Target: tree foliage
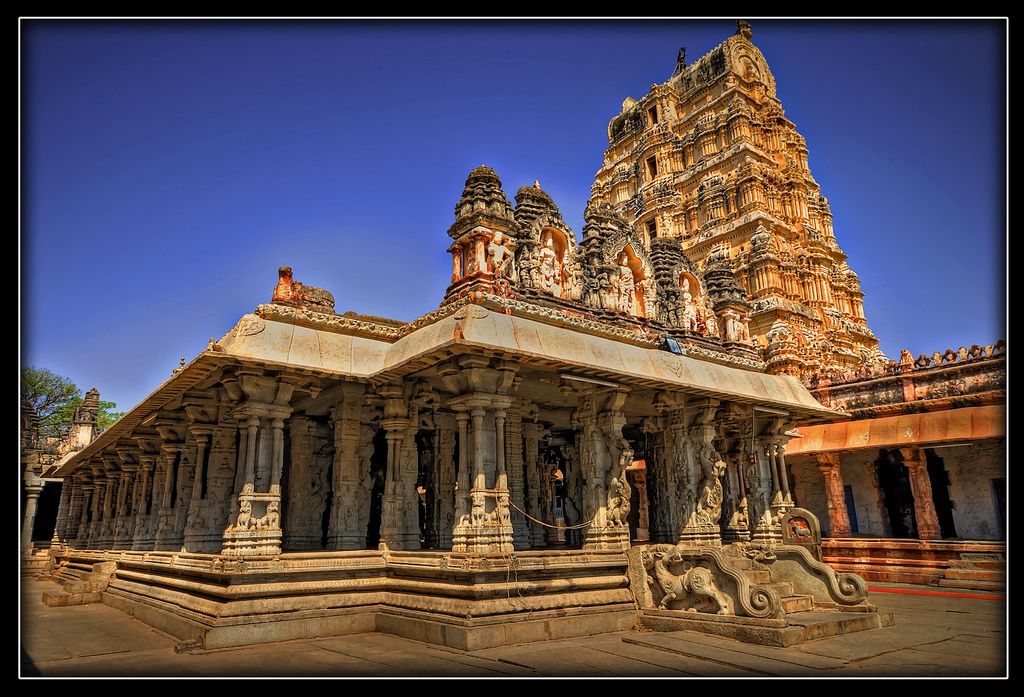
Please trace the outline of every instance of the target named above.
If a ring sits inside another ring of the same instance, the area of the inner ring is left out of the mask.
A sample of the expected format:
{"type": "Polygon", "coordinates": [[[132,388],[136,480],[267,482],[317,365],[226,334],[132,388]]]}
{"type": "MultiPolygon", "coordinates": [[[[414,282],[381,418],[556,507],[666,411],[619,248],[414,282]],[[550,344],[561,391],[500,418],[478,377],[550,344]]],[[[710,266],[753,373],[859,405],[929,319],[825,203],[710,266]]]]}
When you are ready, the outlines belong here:
{"type": "MultiPolygon", "coordinates": [[[[22,367],[21,372],[21,398],[30,402],[35,409],[39,419],[40,437],[64,439],[70,431],[76,410],[84,398],[81,390],[69,379],[45,369],[22,367]]],[[[100,400],[98,415],[98,431],[102,432],[111,426],[125,412],[116,412],[116,403],[100,400]]]]}

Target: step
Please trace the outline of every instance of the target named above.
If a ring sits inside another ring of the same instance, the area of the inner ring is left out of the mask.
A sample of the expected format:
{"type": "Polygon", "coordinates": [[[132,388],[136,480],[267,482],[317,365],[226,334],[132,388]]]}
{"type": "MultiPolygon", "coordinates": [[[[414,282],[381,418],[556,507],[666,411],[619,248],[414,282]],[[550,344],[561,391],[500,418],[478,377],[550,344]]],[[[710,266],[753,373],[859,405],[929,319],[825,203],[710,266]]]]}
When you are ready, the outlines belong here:
{"type": "Polygon", "coordinates": [[[950,568],[945,571],[944,578],[951,580],[973,580],[996,581],[1001,582],[1005,581],[1005,572],[979,569],[956,569],[950,568]]]}
{"type": "Polygon", "coordinates": [[[741,571],[752,569],[752,560],[744,557],[729,557],[728,562],[731,567],[741,571]]]}
{"type": "Polygon", "coordinates": [[[788,615],[792,613],[805,612],[812,610],[813,606],[813,600],[811,596],[805,595],[791,595],[780,598],[784,612],[788,615]]]}
{"type": "Polygon", "coordinates": [[[891,625],[895,622],[891,613],[827,612],[810,611],[788,614],[785,619],[789,625],[799,625],[805,628],[805,641],[824,638],[859,631],[875,629],[891,625]]]}
{"type": "Polygon", "coordinates": [[[95,581],[77,580],[75,581],[68,581],[63,583],[64,591],[68,593],[83,593],[100,592],[106,589],[108,584],[107,581],[95,581]]]}
{"type": "Polygon", "coordinates": [[[761,585],[774,590],[780,598],[795,595],[792,583],[788,582],[774,582],[770,583],[765,583],[761,585]]]}
{"type": "Polygon", "coordinates": [[[957,559],[949,561],[949,568],[968,569],[984,569],[1000,571],[1005,569],[1005,560],[997,560],[981,559],[977,560],[967,559],[957,559]]]}
{"type": "Polygon", "coordinates": [[[979,590],[1000,591],[1005,590],[1005,582],[1001,581],[969,580],[945,579],[939,579],[937,585],[940,587],[949,588],[979,590]]]}
{"type": "Polygon", "coordinates": [[[59,607],[79,605],[102,602],[102,592],[71,593],[60,591],[49,591],[42,593],[41,599],[44,605],[51,607],[59,607]]]}
{"type": "Polygon", "coordinates": [[[964,560],[977,561],[1000,561],[1005,562],[1005,558],[1002,552],[964,552],[960,554],[960,558],[964,560]]]}

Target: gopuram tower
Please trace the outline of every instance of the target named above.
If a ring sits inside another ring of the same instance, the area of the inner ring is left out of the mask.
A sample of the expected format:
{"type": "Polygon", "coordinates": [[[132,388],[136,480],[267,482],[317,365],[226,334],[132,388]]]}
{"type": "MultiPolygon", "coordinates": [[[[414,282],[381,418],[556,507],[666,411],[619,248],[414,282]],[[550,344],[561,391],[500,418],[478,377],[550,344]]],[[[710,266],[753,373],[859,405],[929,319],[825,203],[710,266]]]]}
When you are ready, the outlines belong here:
{"type": "Polygon", "coordinates": [[[751,41],[751,26],[740,20],[736,33],[691,65],[686,62],[685,49],[680,50],[674,72],[665,83],[655,85],[640,101],[628,97],[609,125],[609,145],[592,189],[591,206],[611,206],[632,225],[646,250],[666,245],[658,239],[676,240],[701,273],[713,268],[716,274],[731,271],[750,305],[750,334],[770,372],[791,374],[806,379],[812,375],[846,371],[885,359],[865,318],[859,281],[836,240],[829,204],[809,170],[807,143],[784,115],[772,74],[761,52],[751,41]]]}

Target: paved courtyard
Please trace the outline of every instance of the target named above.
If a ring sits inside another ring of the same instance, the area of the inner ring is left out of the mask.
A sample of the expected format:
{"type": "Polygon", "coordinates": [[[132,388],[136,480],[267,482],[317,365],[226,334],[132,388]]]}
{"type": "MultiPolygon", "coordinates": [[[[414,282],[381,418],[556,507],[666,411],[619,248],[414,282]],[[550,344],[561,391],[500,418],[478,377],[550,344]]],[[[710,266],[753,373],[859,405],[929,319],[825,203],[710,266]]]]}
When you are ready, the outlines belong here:
{"type": "Polygon", "coordinates": [[[39,601],[40,593],[58,587],[47,581],[25,580],[22,587],[21,675],[28,676],[160,676],[483,677],[589,676],[716,677],[812,676],[817,677],[916,676],[940,677],[1006,675],[1005,603],[998,595],[972,591],[955,598],[929,587],[898,584],[871,584],[885,592],[873,592],[871,598],[882,610],[895,612],[895,626],[823,639],[788,648],[764,647],[691,632],[619,632],[600,636],[503,647],[466,652],[377,633],[284,642],[206,652],[175,653],[176,640],[119,611],[102,604],[48,608],[39,601]]]}

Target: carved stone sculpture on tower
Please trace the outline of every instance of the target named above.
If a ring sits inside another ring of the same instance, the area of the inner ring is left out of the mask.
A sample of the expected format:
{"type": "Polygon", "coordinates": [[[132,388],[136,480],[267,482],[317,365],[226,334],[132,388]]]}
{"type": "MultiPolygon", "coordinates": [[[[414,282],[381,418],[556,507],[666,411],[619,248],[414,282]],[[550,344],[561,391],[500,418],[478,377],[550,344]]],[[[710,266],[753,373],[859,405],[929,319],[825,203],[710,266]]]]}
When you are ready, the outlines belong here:
{"type": "Polygon", "coordinates": [[[636,294],[635,283],[633,272],[628,265],[628,256],[624,253],[620,258],[620,264],[618,280],[618,310],[627,314],[636,315],[636,294]]]}
{"type": "Polygon", "coordinates": [[[487,253],[493,275],[497,278],[507,278],[510,274],[513,255],[506,245],[505,237],[501,231],[496,231],[487,246],[487,253]]]}
{"type": "Polygon", "coordinates": [[[562,264],[554,245],[553,237],[549,232],[544,238],[543,245],[540,251],[540,262],[539,266],[540,276],[540,285],[541,289],[560,298],[562,290],[561,286],[562,264]]]}

